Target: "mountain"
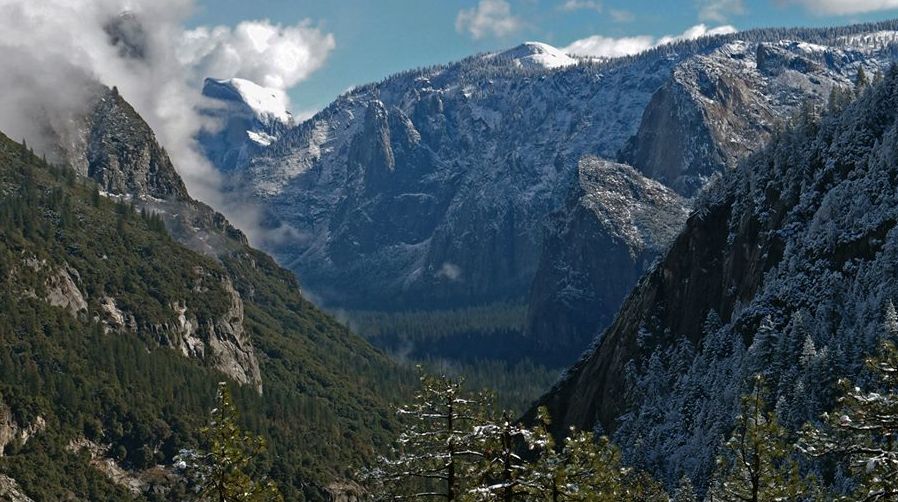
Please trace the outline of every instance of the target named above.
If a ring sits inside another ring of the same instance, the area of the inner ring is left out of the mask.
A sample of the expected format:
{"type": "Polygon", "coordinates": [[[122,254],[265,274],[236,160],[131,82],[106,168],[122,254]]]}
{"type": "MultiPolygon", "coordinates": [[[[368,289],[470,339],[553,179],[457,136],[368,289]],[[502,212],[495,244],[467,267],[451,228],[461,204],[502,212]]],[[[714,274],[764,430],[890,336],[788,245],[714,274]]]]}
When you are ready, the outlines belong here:
{"type": "Polygon", "coordinates": [[[540,402],[550,407],[558,431],[570,426],[611,432],[631,461],[649,468],[672,486],[685,473],[700,486],[706,482],[723,434],[730,428],[746,378],[759,373],[766,379],[779,420],[793,431],[835,405],[836,378],[855,378],[864,373],[864,359],[889,332],[883,327],[898,292],[898,237],[895,193],[898,185],[898,70],[893,66],[876,85],[859,88],[859,97],[837,97],[822,116],[810,107],[784,131],[773,134],[770,144],[713,184],[699,199],[686,225],[663,258],[641,280],[595,345],[540,402]]]}
{"type": "Polygon", "coordinates": [[[286,107],[287,97],[283,91],[263,87],[244,79],[235,78],[224,80],[206,78],[201,94],[208,99],[208,105],[202,112],[218,124],[218,129],[204,129],[197,138],[204,153],[218,169],[226,171],[232,169],[246,160],[247,153],[254,145],[267,146],[276,141],[286,129],[294,125],[294,119],[286,107]]]}
{"type": "MultiPolygon", "coordinates": [[[[748,42],[736,39],[683,60],[674,67],[668,80],[654,93],[643,113],[639,128],[619,154],[620,159],[684,196],[692,196],[721,172],[734,168],[740,160],[763,147],[777,131],[805,106],[824,106],[832,92],[848,94],[861,67],[871,75],[885,71],[896,56],[894,43],[898,33],[875,26],[857,27],[861,34],[832,33],[830,43],[818,37],[825,33],[794,33],[817,43],[784,40],[748,42]]],[[[569,355],[582,350],[610,323],[626,295],[655,256],[665,250],[678,230],[675,210],[661,204],[653,206],[654,217],[644,218],[636,227],[652,232],[651,223],[656,221],[663,231],[648,248],[635,242],[622,249],[607,245],[616,232],[593,232],[583,225],[603,225],[607,217],[594,218],[570,205],[561,211],[562,216],[550,223],[542,256],[543,266],[532,284],[526,332],[529,338],[544,341],[544,346],[558,349],[567,341],[569,355]]],[[[735,35],[750,40],[766,40],[788,34],[762,31],[735,35]]],[[[615,206],[614,190],[600,190],[607,205],[615,206]]]]}
{"type": "Polygon", "coordinates": [[[344,479],[392,439],[394,417],[388,401],[404,393],[410,375],[302,297],[295,277],[266,255],[247,246],[246,239],[219,214],[189,197],[179,176],[147,125],[114,89],[99,90],[70,143],[86,147],[68,151],[73,169],[51,166],[20,145],[0,136],[0,267],[3,271],[0,367],[0,471],[15,482],[9,485],[35,500],[157,498],[177,499],[183,495],[172,459],[182,449],[195,448],[220,380],[231,380],[246,426],[267,438],[270,450],[262,462],[288,499],[324,500],[338,495],[344,479]]]}
{"type": "Polygon", "coordinates": [[[545,359],[556,359],[552,363],[561,366],[575,359],[591,342],[596,327],[609,325],[620,303],[642,274],[665,249],[679,231],[688,213],[686,200],[659,183],[639,175],[632,167],[585,156],[578,167],[578,183],[565,207],[553,215],[548,227],[556,230],[545,237],[542,256],[530,293],[526,336],[536,342],[545,359]]]}
{"type": "Polygon", "coordinates": [[[544,44],[528,43],[506,52],[475,56],[454,64],[400,74],[350,91],[309,120],[288,131],[273,145],[260,149],[235,173],[235,192],[247,192],[281,222],[293,228],[297,237],[271,249],[279,261],[298,273],[307,288],[329,307],[378,310],[445,309],[509,302],[523,303],[539,264],[546,216],[561,206],[575,180],[578,160],[587,153],[612,158],[637,129],[642,110],[672,64],[661,59],[653,68],[623,68],[607,71],[578,63],[544,44]]]}
{"type": "Polygon", "coordinates": [[[588,346],[588,341],[605,326],[642,270],[667,243],[659,239],[627,249],[616,247],[603,258],[588,258],[604,270],[627,270],[607,290],[591,290],[606,284],[593,270],[576,287],[569,287],[574,277],[547,269],[578,271],[583,261],[550,239],[569,233],[573,249],[604,249],[602,242],[616,239],[612,225],[599,221],[581,223],[597,230],[591,237],[564,228],[587,214],[563,214],[578,211],[580,160],[590,156],[631,165],[625,175],[637,185],[648,176],[688,199],[718,174],[734,167],[740,158],[758,150],[808,102],[823,106],[833,89],[850,89],[861,67],[871,76],[885,69],[894,58],[896,21],[840,28],[759,30],[668,44],[636,56],[605,61],[574,59],[545,44],[528,43],[504,52],[477,55],[455,63],[402,73],[349,91],[309,120],[287,131],[269,146],[256,145],[232,172],[233,194],[246,194],[289,230],[290,237],[267,248],[282,264],[297,273],[318,303],[334,310],[396,312],[448,310],[512,304],[529,308],[524,333],[547,346],[555,342],[553,327],[561,324],[572,342],[569,355],[588,346]],[[595,311],[582,316],[566,306],[590,303],[595,311]]]}

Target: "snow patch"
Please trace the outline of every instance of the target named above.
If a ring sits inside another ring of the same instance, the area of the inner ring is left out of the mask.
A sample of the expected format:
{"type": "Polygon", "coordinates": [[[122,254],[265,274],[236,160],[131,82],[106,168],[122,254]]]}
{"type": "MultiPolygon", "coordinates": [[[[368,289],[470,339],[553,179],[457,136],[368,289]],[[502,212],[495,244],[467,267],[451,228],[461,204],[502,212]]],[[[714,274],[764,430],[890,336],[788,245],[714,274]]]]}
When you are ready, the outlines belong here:
{"type": "Polygon", "coordinates": [[[526,68],[540,68],[552,69],[565,67],[577,64],[577,59],[570,57],[561,50],[557,48],[547,44],[539,42],[527,42],[499,55],[512,59],[519,65],[526,68]]]}

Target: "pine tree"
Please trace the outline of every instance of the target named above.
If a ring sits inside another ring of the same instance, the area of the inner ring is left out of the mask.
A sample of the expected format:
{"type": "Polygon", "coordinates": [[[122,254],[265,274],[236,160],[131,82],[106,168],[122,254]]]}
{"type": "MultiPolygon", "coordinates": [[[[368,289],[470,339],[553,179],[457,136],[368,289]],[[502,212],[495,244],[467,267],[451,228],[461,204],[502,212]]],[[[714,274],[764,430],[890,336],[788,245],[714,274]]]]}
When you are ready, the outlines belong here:
{"type": "Polygon", "coordinates": [[[860,94],[870,83],[865,71],[864,71],[863,67],[859,67],[855,81],[855,90],[857,94],[860,94]]]}
{"type": "Polygon", "coordinates": [[[186,452],[181,458],[187,463],[189,476],[196,483],[197,500],[213,502],[275,501],[283,500],[277,488],[272,481],[265,480],[255,481],[248,473],[256,460],[265,450],[265,441],[260,437],[254,436],[242,430],[239,425],[239,413],[235,405],[229,388],[225,382],[219,382],[216,400],[216,407],[212,410],[209,426],[201,430],[209,449],[204,453],[192,454],[186,452]]]}
{"type": "Polygon", "coordinates": [[[485,423],[485,410],[491,398],[487,394],[469,395],[463,392],[462,384],[445,376],[434,377],[422,373],[420,379],[421,387],[412,404],[399,409],[398,414],[405,424],[399,438],[397,451],[393,458],[381,458],[378,466],[366,475],[373,493],[390,498],[461,500],[472,477],[472,466],[483,459],[483,453],[478,449],[480,438],[476,427],[485,423]]]}
{"type": "Polygon", "coordinates": [[[528,438],[528,449],[534,453],[529,469],[522,478],[521,484],[525,487],[525,492],[530,499],[557,502],[568,499],[565,462],[567,452],[558,450],[553,436],[550,431],[551,419],[548,410],[544,405],[537,409],[537,423],[530,431],[528,438]]]}
{"type": "Polygon", "coordinates": [[[790,445],[786,438],[786,432],[778,423],[775,415],[766,410],[763,379],[756,376],[753,391],[743,397],[741,414],[737,418],[735,429],[726,444],[724,454],[719,457],[717,469],[711,484],[711,498],[716,501],[729,502],[755,502],[779,500],[795,500],[809,491],[808,484],[800,478],[797,464],[790,459],[790,445]]]}
{"type": "Polygon", "coordinates": [[[510,502],[518,499],[528,492],[528,476],[532,466],[520,456],[519,452],[529,443],[532,434],[531,430],[514,422],[507,411],[498,423],[489,423],[475,427],[475,433],[481,443],[478,449],[483,455],[482,460],[474,466],[474,478],[479,482],[469,490],[473,500],[510,502]]]}
{"type": "MultiPolygon", "coordinates": [[[[823,415],[827,426],[819,428],[807,426],[803,432],[801,447],[804,452],[815,457],[833,454],[850,459],[851,471],[859,482],[855,499],[865,501],[898,500],[898,348],[892,335],[881,342],[881,352],[867,361],[868,368],[879,378],[879,388],[873,391],[864,391],[845,380],[840,381],[843,391],[840,409],[833,413],[823,415]]],[[[890,314],[887,306],[887,325],[890,314]]]]}

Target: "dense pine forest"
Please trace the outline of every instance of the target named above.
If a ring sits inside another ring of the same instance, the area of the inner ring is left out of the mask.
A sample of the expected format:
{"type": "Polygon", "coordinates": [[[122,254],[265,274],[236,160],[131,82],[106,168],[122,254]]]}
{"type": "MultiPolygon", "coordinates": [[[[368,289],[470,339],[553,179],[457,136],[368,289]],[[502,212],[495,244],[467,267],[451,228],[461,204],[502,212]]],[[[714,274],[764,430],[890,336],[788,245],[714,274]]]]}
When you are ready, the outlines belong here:
{"type": "Polygon", "coordinates": [[[7,417],[0,469],[18,482],[22,490],[35,500],[62,500],[75,497],[91,500],[125,500],[137,495],[162,500],[181,500],[185,495],[172,482],[170,467],[181,450],[198,447],[223,374],[213,368],[215,360],[192,359],[171,347],[178,342],[176,306],[185,302],[200,325],[230,308],[223,278],[229,277],[244,300],[245,322],[261,364],[262,392],[250,385],[232,385],[235,405],[244,410],[240,425],[264,437],[270,446],[251,467],[269,473],[287,499],[322,497],[329,480],[355,472],[357,459],[370,458],[395,435],[396,423],[387,400],[402,396],[413,378],[300,297],[294,278],[263,254],[244,248],[243,252],[214,259],[196,254],[171,239],[158,215],[137,211],[129,202],[101,196],[94,181],[76,176],[71,168],[50,165],[30,152],[27,146],[0,136],[0,270],[3,283],[0,294],[0,417],[7,417]],[[107,456],[132,474],[134,491],[121,482],[114,483],[97,468],[107,456]],[[121,326],[111,320],[105,298],[114,298],[116,311],[127,314],[121,326]]]}

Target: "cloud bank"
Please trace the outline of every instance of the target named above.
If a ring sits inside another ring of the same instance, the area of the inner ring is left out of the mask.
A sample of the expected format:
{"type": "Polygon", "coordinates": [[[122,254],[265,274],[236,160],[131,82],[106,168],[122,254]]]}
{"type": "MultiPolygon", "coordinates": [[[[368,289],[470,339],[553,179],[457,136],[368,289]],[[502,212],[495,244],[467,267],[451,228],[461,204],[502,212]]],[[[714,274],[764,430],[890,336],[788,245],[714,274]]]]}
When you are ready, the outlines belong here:
{"type": "Polygon", "coordinates": [[[733,33],[737,31],[733,26],[726,25],[713,28],[709,28],[704,24],[699,24],[688,29],[679,35],[665,36],[658,38],[648,35],[615,38],[596,35],[575,41],[561,50],[569,54],[580,56],[602,58],[613,58],[633,55],[655,47],[683,40],[688,40],[708,36],[733,33]]]}
{"type": "Polygon", "coordinates": [[[92,81],[116,87],[154,129],[161,144],[167,149],[192,195],[221,211],[252,237],[256,224],[254,213],[222,194],[218,173],[198,150],[193,137],[209,120],[197,111],[204,105],[201,88],[204,76],[247,78],[284,91],[302,81],[323,64],[334,45],[334,39],[305,20],[293,26],[282,26],[266,21],[244,22],[235,27],[202,27],[187,31],[183,24],[194,8],[192,0],[0,0],[0,111],[0,130],[16,139],[26,138],[34,147],[51,149],[48,138],[74,138],[72,126],[90,101],[92,81]]]}
{"type": "Polygon", "coordinates": [[[473,39],[478,40],[490,36],[501,38],[512,34],[520,30],[524,24],[522,20],[512,14],[510,4],[504,0],[480,0],[477,6],[469,9],[461,9],[456,18],[456,30],[460,33],[468,33],[473,39]]]}
{"type": "Polygon", "coordinates": [[[699,19],[703,21],[722,23],[726,22],[732,16],[744,14],[746,10],[743,0],[705,0],[700,4],[699,19]]]}
{"type": "Polygon", "coordinates": [[[780,0],[780,3],[798,5],[802,6],[812,13],[820,14],[843,15],[856,14],[887,10],[898,9],[898,0],[780,0]]]}

